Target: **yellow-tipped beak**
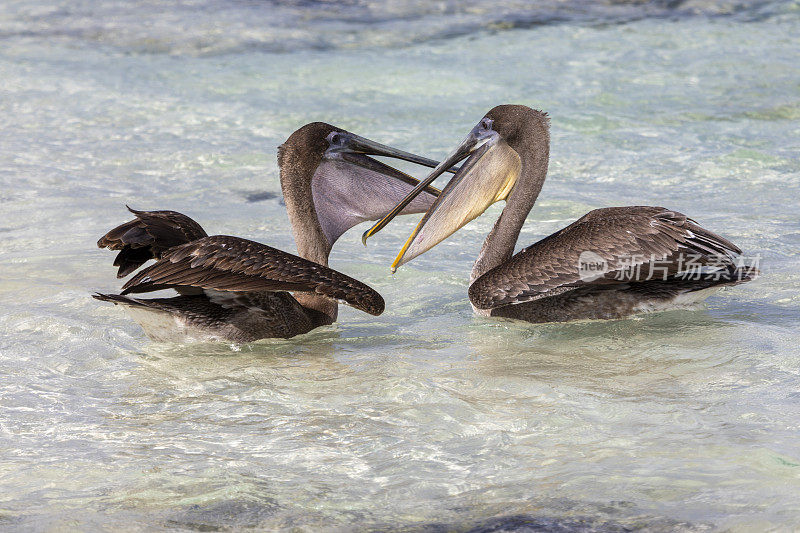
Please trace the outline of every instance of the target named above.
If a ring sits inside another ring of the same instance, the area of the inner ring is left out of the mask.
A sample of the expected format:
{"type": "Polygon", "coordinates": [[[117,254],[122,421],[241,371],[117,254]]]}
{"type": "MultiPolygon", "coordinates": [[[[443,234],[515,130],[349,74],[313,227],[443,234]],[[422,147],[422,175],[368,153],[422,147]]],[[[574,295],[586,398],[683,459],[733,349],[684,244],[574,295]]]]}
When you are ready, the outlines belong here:
{"type": "Polygon", "coordinates": [[[407,240],[392,264],[392,271],[437,245],[472,220],[479,216],[494,203],[507,198],[519,176],[521,168],[521,160],[516,151],[503,141],[499,140],[476,151],[446,186],[407,240]]]}

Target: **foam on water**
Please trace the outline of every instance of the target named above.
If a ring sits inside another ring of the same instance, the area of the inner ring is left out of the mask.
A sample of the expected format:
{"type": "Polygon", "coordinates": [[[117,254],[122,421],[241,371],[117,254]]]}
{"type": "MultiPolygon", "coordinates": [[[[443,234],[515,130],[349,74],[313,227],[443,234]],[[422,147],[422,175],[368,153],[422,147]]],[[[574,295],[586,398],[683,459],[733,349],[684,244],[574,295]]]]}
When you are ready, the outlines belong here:
{"type": "Polygon", "coordinates": [[[800,415],[798,253],[800,242],[800,63],[797,58],[800,12],[794,2],[757,3],[538,4],[502,3],[489,13],[482,3],[420,3],[88,2],[9,2],[0,7],[0,303],[0,527],[13,530],[120,530],[244,528],[572,531],[767,530],[800,524],[800,415]],[[119,309],[91,300],[90,291],[117,289],[111,254],[95,249],[96,238],[129,215],[123,207],[182,210],[210,232],[240,235],[294,251],[277,176],[276,148],[297,126],[322,119],[379,141],[442,158],[491,106],[506,101],[547,109],[553,118],[550,176],[519,241],[526,246],[596,207],[632,204],[663,205],[686,213],[761,258],[762,279],[714,295],[703,309],[655,314],[632,320],[535,326],[473,317],[466,295],[469,268],[501,205],[391,276],[387,267],[415,223],[410,218],[391,225],[363,249],[359,227],[344,235],[333,252],[331,266],[370,284],[385,296],[388,310],[378,318],[343,308],[338,324],[289,341],[265,341],[246,346],[151,344],[119,309]]]}

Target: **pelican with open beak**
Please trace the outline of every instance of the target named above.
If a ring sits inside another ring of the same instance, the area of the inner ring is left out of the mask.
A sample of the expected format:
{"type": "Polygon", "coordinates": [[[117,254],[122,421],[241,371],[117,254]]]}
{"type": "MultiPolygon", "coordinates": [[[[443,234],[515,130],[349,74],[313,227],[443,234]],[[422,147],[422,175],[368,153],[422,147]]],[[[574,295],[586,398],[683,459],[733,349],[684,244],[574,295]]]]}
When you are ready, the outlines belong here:
{"type": "Polygon", "coordinates": [[[472,270],[469,297],[475,311],[484,316],[500,316],[535,322],[621,318],[637,313],[694,305],[722,287],[749,281],[757,276],[757,269],[741,264],[740,249],[726,239],[707,230],[683,214],[660,207],[634,206],[596,209],[565,228],[514,255],[518,235],[544,184],[549,158],[549,121],[548,114],[519,105],[499,105],[488,112],[454,151],[385,216],[364,234],[364,241],[385,226],[442,173],[461,161],[466,160],[436,198],[400,251],[392,266],[393,270],[437,245],[500,199],[507,203],[484,244],[472,270]],[[690,263],[703,266],[700,276],[686,276],[686,266],[690,263]]]}
{"type": "MultiPolygon", "coordinates": [[[[136,218],[109,231],[97,244],[117,251],[118,278],[127,276],[153,258],[156,262],[140,270],[124,285],[121,294],[95,294],[95,298],[124,306],[152,339],[160,341],[217,340],[244,342],[273,337],[289,338],[337,320],[339,300],[370,314],[379,315],[384,309],[384,298],[369,286],[328,267],[330,250],[343,233],[360,222],[379,219],[419,183],[416,179],[370,156],[384,156],[435,168],[438,162],[366,139],[330,124],[315,122],[299,128],[278,150],[281,186],[298,253],[294,255],[251,240],[223,235],[209,236],[199,224],[183,214],[172,211],[132,211],[136,218]],[[170,288],[179,294],[173,297],[145,299],[131,296],[170,288]]],[[[440,191],[431,187],[422,187],[401,213],[421,213],[429,208],[440,191]]]]}

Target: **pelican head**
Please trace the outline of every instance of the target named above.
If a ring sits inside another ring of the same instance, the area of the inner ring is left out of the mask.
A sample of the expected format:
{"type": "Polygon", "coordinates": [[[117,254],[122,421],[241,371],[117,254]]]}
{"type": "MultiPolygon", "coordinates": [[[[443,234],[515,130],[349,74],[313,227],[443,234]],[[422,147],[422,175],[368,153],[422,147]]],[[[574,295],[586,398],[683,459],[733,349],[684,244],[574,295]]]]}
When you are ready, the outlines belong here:
{"type": "MultiPolygon", "coordinates": [[[[338,127],[322,122],[313,122],[298,128],[278,149],[281,185],[296,241],[307,257],[319,262],[324,261],[332,246],[345,231],[363,221],[379,219],[419,183],[415,178],[372,157],[379,156],[394,158],[433,168],[439,162],[370,140],[338,127]],[[318,238],[321,232],[325,240],[318,238]]],[[[425,212],[439,193],[434,187],[426,186],[420,189],[422,193],[403,213],[425,212]]]]}
{"type": "Polygon", "coordinates": [[[472,220],[479,216],[494,203],[508,198],[518,181],[521,174],[523,161],[521,155],[525,152],[531,136],[540,125],[544,125],[544,131],[547,136],[546,114],[520,105],[501,105],[490,110],[472,129],[458,147],[423,180],[393,209],[366,232],[363,237],[364,241],[384,227],[418,195],[447,169],[466,159],[427,211],[403,246],[392,266],[392,271],[435,246],[472,220]]]}
{"type": "MultiPolygon", "coordinates": [[[[322,122],[314,122],[305,125],[294,132],[278,149],[278,159],[280,168],[299,167],[304,168],[306,176],[312,176],[319,165],[327,161],[336,161],[382,174],[416,185],[419,181],[412,177],[378,161],[368,156],[383,156],[411,162],[432,168],[438,165],[436,161],[370,140],[338,127],[322,122]]],[[[430,186],[425,192],[438,194],[438,190],[430,186]]]]}

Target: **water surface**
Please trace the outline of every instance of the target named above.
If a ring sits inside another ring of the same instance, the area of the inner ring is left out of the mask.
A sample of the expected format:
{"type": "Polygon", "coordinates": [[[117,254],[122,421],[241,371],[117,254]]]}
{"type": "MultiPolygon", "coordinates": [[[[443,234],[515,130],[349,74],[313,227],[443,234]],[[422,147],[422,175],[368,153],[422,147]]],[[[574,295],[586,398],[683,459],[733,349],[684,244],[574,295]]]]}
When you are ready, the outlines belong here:
{"type": "Polygon", "coordinates": [[[797,292],[800,237],[800,10],[796,2],[544,2],[368,2],[85,1],[79,2],[7,2],[0,6],[0,424],[0,528],[11,530],[207,530],[252,527],[308,530],[495,531],[744,531],[789,530],[800,525],[800,296],[797,292]],[[700,309],[621,321],[534,325],[473,317],[466,296],[469,268],[501,205],[392,277],[387,266],[416,221],[404,218],[362,248],[360,226],[341,237],[330,265],[374,286],[387,300],[387,312],[376,318],[345,307],[337,324],[288,341],[265,341],[241,347],[153,345],[120,310],[90,299],[90,291],[117,289],[111,254],[94,248],[97,237],[127,217],[125,202],[138,209],[175,209],[191,215],[210,232],[238,235],[295,251],[278,183],[276,148],[299,125],[320,119],[386,143],[441,159],[491,106],[509,101],[547,110],[553,116],[550,176],[519,241],[526,246],[596,207],[645,204],[681,210],[761,258],[762,280],[720,293],[700,309]]]}

